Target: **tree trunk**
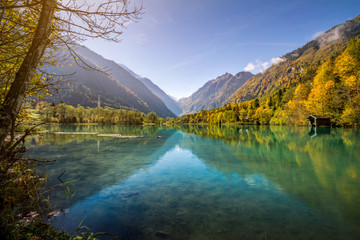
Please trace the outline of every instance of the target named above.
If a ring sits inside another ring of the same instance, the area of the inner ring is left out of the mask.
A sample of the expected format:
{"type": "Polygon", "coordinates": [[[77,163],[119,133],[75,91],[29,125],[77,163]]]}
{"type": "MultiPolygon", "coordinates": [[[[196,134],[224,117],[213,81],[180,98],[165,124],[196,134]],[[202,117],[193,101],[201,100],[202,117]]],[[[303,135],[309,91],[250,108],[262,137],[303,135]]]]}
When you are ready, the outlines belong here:
{"type": "Polygon", "coordinates": [[[47,47],[50,42],[49,38],[52,30],[52,25],[56,0],[42,0],[42,9],[40,15],[40,17],[36,31],[30,47],[19,69],[16,74],[14,81],[11,86],[0,109],[0,149],[4,148],[4,141],[17,117],[22,103],[25,97],[26,91],[28,90],[29,84],[35,73],[37,67],[47,47]]]}

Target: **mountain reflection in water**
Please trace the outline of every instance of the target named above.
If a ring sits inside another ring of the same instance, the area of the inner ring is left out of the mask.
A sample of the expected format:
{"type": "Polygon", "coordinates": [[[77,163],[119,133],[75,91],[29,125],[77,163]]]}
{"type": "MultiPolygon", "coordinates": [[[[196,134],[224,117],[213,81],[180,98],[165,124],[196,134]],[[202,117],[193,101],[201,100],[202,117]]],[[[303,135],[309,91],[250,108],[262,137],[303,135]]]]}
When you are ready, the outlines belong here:
{"type": "Polygon", "coordinates": [[[59,126],[49,132],[92,132],[142,137],[126,138],[100,137],[94,134],[58,134],[48,133],[36,136],[29,141],[31,156],[41,156],[45,160],[56,159],[55,163],[39,167],[39,172],[49,176],[48,185],[59,184],[57,177],[66,170],[61,179],[65,181],[73,181],[70,185],[75,194],[70,200],[59,190],[52,202],[56,207],[65,209],[64,213],[55,219],[54,225],[72,232],[86,215],[83,224],[95,232],[102,231],[128,239],[323,239],[360,239],[360,188],[358,187],[360,170],[359,130],[350,129],[316,129],[317,135],[310,134],[308,128],[244,126],[239,127],[191,126],[175,129],[114,126],[59,126]]]}

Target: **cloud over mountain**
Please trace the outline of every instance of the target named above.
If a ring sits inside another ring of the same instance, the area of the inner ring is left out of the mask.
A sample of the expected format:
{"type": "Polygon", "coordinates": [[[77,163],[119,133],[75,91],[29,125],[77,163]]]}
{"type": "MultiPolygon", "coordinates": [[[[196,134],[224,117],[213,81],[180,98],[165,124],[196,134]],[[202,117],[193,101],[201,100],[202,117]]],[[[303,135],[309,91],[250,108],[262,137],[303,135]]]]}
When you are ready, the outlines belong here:
{"type": "Polygon", "coordinates": [[[245,68],[244,67],[244,71],[254,72],[256,73],[261,72],[265,70],[271,66],[275,64],[275,65],[281,62],[285,61],[286,60],[280,57],[274,57],[267,61],[263,61],[258,59],[254,62],[249,62],[245,68]]]}

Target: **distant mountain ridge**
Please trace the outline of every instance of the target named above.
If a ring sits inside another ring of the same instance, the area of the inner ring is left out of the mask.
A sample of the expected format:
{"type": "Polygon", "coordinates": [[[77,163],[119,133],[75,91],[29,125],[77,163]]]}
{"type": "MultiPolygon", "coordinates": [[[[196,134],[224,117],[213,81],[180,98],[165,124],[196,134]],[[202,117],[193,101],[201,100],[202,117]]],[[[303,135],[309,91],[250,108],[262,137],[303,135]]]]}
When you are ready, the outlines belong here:
{"type": "Polygon", "coordinates": [[[126,67],[104,58],[98,54],[82,46],[75,47],[75,51],[91,66],[95,68],[107,68],[109,75],[94,71],[89,71],[76,66],[70,67],[66,65],[62,68],[49,68],[59,74],[76,73],[69,78],[74,82],[62,88],[58,94],[48,100],[58,102],[63,101],[74,106],[80,104],[86,107],[96,107],[98,95],[101,95],[101,105],[115,108],[132,109],[147,113],[151,111],[162,117],[175,117],[175,115],[194,113],[206,109],[218,108],[230,102],[241,102],[268,95],[279,89],[289,86],[294,83],[301,81],[308,71],[315,71],[321,62],[342,52],[345,48],[348,41],[352,38],[360,35],[360,16],[332,28],[307,44],[281,57],[282,61],[255,75],[249,72],[240,72],[235,75],[226,73],[206,83],[189,97],[180,99],[178,102],[164,92],[149,79],[138,75],[126,67]]]}
{"type": "Polygon", "coordinates": [[[314,40],[299,48],[287,54],[282,57],[283,61],[270,67],[263,72],[257,74],[253,77],[226,100],[227,103],[232,102],[240,102],[249,100],[269,94],[295,81],[299,81],[305,69],[315,69],[319,62],[332,56],[335,56],[344,50],[348,41],[352,38],[360,35],[360,15],[355,18],[332,28],[318,37],[314,40]]]}
{"type": "Polygon", "coordinates": [[[48,72],[54,72],[55,75],[70,74],[67,78],[72,82],[64,87],[56,94],[48,100],[58,102],[62,101],[68,104],[75,106],[79,104],[85,107],[97,107],[98,94],[100,95],[102,107],[107,107],[125,109],[131,109],[146,113],[154,112],[161,117],[175,117],[175,115],[156,94],[155,94],[141,81],[132,75],[129,71],[113,61],[104,58],[98,54],[83,46],[75,46],[74,50],[90,67],[98,69],[106,69],[107,75],[98,71],[91,70],[82,68],[76,64],[64,64],[63,67],[51,67],[45,70],[48,72]]]}
{"type": "Polygon", "coordinates": [[[122,66],[124,68],[131,74],[136,78],[139,80],[150,90],[165,103],[165,104],[171,111],[177,115],[180,115],[182,112],[178,102],[170,96],[166,94],[163,90],[156,85],[149,79],[136,74],[131,70],[125,66],[120,64],[120,66],[122,66]]]}
{"type": "Polygon", "coordinates": [[[204,109],[208,110],[209,109],[221,107],[224,103],[233,93],[250,79],[254,75],[249,72],[240,72],[235,75],[228,73],[223,74],[215,79],[211,80],[206,83],[189,97],[180,100],[180,106],[183,110],[183,114],[195,113],[204,109]]]}

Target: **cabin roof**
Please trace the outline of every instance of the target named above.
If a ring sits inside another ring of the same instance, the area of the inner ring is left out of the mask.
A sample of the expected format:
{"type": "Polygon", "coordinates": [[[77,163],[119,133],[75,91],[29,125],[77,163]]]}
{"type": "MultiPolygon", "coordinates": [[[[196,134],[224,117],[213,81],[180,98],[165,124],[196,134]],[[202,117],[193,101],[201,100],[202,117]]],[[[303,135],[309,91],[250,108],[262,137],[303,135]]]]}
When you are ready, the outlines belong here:
{"type": "Polygon", "coordinates": [[[310,115],[306,118],[308,119],[310,118],[321,119],[331,119],[332,117],[331,116],[323,115],[310,115]]]}

